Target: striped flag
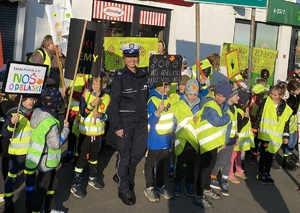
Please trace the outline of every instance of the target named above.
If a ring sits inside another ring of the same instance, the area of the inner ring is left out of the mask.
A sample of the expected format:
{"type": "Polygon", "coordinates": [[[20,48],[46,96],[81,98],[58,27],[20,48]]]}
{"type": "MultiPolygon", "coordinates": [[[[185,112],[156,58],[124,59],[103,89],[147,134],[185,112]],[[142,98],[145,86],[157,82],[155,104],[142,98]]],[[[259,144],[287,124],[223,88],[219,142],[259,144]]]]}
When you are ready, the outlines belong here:
{"type": "Polygon", "coordinates": [[[70,0],[55,0],[55,3],[51,4],[46,4],[45,9],[48,18],[49,26],[50,24],[51,33],[54,43],[57,44],[67,41],[68,33],[69,35],[70,20],[72,17],[72,10],[70,2],[70,0]]]}

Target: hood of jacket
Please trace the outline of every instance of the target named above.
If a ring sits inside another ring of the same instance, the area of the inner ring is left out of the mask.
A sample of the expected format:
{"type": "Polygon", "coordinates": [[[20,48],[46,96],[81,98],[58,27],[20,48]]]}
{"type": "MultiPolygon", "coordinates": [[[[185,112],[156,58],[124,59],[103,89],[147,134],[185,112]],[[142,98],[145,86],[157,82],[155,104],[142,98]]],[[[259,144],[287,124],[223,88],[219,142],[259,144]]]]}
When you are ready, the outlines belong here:
{"type": "Polygon", "coordinates": [[[44,111],[40,108],[36,108],[33,112],[30,122],[30,124],[32,128],[36,128],[39,124],[40,122],[49,117],[52,116],[49,112],[44,111]]]}

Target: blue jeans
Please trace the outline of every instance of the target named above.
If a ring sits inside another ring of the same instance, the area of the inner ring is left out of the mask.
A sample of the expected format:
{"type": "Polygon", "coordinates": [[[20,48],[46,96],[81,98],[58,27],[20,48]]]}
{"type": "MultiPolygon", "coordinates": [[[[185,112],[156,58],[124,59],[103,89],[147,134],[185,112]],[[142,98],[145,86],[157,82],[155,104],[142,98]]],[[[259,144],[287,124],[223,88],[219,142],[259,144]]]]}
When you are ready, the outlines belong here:
{"type": "Polygon", "coordinates": [[[288,154],[293,152],[294,149],[296,144],[297,144],[297,141],[298,131],[295,131],[295,132],[289,135],[289,139],[288,144],[284,145],[283,148],[284,154],[288,154]]]}

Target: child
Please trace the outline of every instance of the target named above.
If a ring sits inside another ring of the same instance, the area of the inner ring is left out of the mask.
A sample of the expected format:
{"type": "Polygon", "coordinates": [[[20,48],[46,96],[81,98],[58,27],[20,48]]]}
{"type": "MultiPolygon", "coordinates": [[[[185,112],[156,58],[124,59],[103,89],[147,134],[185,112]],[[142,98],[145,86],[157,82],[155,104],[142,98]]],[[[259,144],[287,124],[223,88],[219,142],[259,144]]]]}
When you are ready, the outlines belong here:
{"type": "Polygon", "coordinates": [[[146,183],[146,189],[144,190],[144,194],[151,202],[155,202],[159,201],[159,194],[166,199],[172,199],[173,195],[166,189],[164,182],[164,170],[165,162],[172,144],[172,140],[174,137],[174,127],[173,114],[171,102],[168,97],[169,85],[161,86],[163,85],[156,85],[156,89],[151,90],[150,94],[150,98],[148,102],[148,112],[149,116],[148,121],[150,128],[148,135],[148,142],[147,146],[148,150],[144,167],[146,183]],[[152,169],[156,164],[156,187],[154,191],[154,185],[152,177],[152,169]],[[164,99],[162,102],[162,98],[164,99]]]}
{"type": "Polygon", "coordinates": [[[220,189],[223,195],[228,196],[229,196],[228,183],[228,179],[231,162],[231,157],[233,149],[234,146],[237,140],[237,109],[234,105],[238,103],[239,98],[238,91],[238,89],[233,88],[230,95],[229,100],[228,98],[227,103],[229,107],[228,113],[231,121],[227,127],[226,136],[226,143],[218,153],[216,162],[211,174],[211,180],[210,187],[216,189],[220,189]],[[218,174],[221,169],[222,175],[221,183],[218,182],[217,177],[218,174]]]}
{"type": "Polygon", "coordinates": [[[197,139],[200,145],[200,166],[197,179],[197,194],[194,199],[194,203],[200,206],[205,209],[213,209],[213,204],[207,199],[208,197],[214,200],[220,200],[221,196],[211,189],[210,182],[212,170],[215,165],[217,157],[217,150],[225,144],[225,133],[227,124],[230,122],[230,116],[227,114],[228,108],[227,104],[225,103],[227,99],[229,99],[232,89],[232,87],[228,81],[220,81],[217,85],[215,91],[211,91],[206,97],[206,99],[200,112],[199,111],[200,121],[196,125],[197,139]]]}
{"type": "Polygon", "coordinates": [[[186,85],[187,81],[191,78],[187,75],[182,75],[182,78],[180,83],[178,83],[178,88],[175,93],[171,93],[169,96],[170,99],[172,104],[173,104],[177,103],[184,94],[184,92],[186,85]]]}
{"type": "Polygon", "coordinates": [[[255,122],[253,124],[253,132],[257,134],[257,138],[261,141],[260,150],[259,171],[257,177],[261,184],[274,184],[274,180],[272,178],[270,174],[270,170],[272,165],[273,158],[273,154],[277,152],[280,147],[282,143],[288,143],[289,133],[289,118],[293,111],[282,99],[285,93],[285,87],[278,85],[273,85],[270,90],[270,94],[267,98],[263,100],[259,107],[256,118],[255,122]]]}
{"type": "Polygon", "coordinates": [[[282,167],[287,169],[291,171],[295,171],[296,169],[296,165],[291,158],[293,153],[294,148],[297,143],[298,139],[298,130],[297,132],[298,127],[298,123],[297,112],[299,108],[300,96],[299,97],[300,89],[300,83],[296,80],[291,80],[287,85],[287,89],[289,93],[289,97],[286,101],[287,105],[290,106],[293,111],[291,118],[290,116],[289,138],[288,143],[282,145],[284,159],[282,167]]]}
{"type": "Polygon", "coordinates": [[[254,147],[254,136],[251,128],[251,124],[248,111],[247,110],[251,96],[249,93],[243,90],[240,90],[238,94],[240,98],[238,102],[237,107],[238,115],[237,120],[238,140],[234,147],[231,158],[231,165],[228,180],[232,182],[237,184],[241,182],[235,177],[237,176],[243,179],[247,179],[247,178],[242,168],[241,161],[241,155],[242,151],[245,151],[250,150],[250,147],[254,147]],[[234,166],[235,168],[235,174],[234,171],[234,166]]]}
{"type": "Polygon", "coordinates": [[[185,89],[185,94],[178,103],[174,105],[174,115],[176,120],[175,141],[174,149],[176,158],[175,175],[174,196],[181,196],[181,183],[183,178],[184,168],[184,164],[186,165],[185,170],[186,170],[185,175],[185,189],[188,196],[196,196],[193,188],[194,180],[194,167],[195,161],[199,148],[195,134],[193,130],[198,117],[194,115],[200,110],[200,98],[198,97],[199,87],[199,82],[195,79],[190,79],[187,83],[185,89]]]}
{"type": "MultiPolygon", "coordinates": [[[[48,213],[52,212],[51,208],[57,183],[56,173],[56,169],[60,162],[61,158],[61,147],[65,141],[69,133],[68,122],[64,120],[64,126],[60,133],[60,123],[58,119],[58,113],[64,103],[60,91],[55,87],[48,87],[44,90],[42,90],[41,97],[42,107],[34,110],[30,124],[32,128],[32,132],[25,164],[26,167],[31,171],[39,170],[36,182],[36,188],[34,192],[33,198],[32,213],[37,213],[41,211],[43,202],[45,203],[43,212],[48,213]]],[[[26,185],[26,189],[31,186],[26,185]]]]}
{"type": "Polygon", "coordinates": [[[7,140],[11,139],[9,144],[8,151],[10,155],[8,175],[5,181],[5,212],[14,212],[13,194],[17,180],[18,174],[22,169],[26,175],[26,179],[27,185],[33,186],[26,188],[26,207],[30,204],[33,194],[35,176],[35,172],[30,172],[25,169],[25,161],[29,143],[30,141],[31,130],[30,123],[32,112],[37,100],[35,97],[23,96],[19,112],[17,107],[12,108],[7,112],[2,129],[3,138],[7,140]]]}
{"type": "Polygon", "coordinates": [[[89,179],[88,184],[98,190],[103,188],[103,185],[99,181],[96,176],[97,172],[97,162],[99,147],[99,137],[104,134],[105,128],[105,122],[107,119],[106,110],[110,102],[110,96],[102,91],[100,90],[107,86],[107,82],[109,81],[109,77],[107,73],[101,72],[100,77],[93,77],[92,87],[92,91],[86,91],[82,96],[80,102],[79,110],[80,114],[79,128],[80,134],[79,139],[79,143],[83,143],[78,145],[79,153],[79,158],[76,164],[74,171],[74,182],[71,188],[71,192],[75,197],[82,198],[86,196],[86,191],[83,187],[81,183],[83,170],[86,164],[89,163],[89,179]]]}

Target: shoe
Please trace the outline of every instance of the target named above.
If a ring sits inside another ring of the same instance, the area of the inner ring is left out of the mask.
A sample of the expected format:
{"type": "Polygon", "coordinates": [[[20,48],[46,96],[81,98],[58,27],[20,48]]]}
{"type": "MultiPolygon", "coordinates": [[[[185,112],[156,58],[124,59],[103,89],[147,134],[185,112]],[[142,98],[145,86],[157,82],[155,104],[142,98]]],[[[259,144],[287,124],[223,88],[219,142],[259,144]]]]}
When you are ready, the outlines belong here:
{"type": "Polygon", "coordinates": [[[219,195],[221,194],[218,194],[212,189],[208,190],[204,190],[203,194],[204,192],[204,196],[205,195],[209,198],[213,199],[214,200],[220,200],[223,198],[219,195]]]}
{"type": "Polygon", "coordinates": [[[50,213],[64,213],[64,211],[57,210],[55,209],[51,209],[50,213]]]}
{"type": "Polygon", "coordinates": [[[174,186],[174,191],[173,192],[176,197],[180,197],[181,195],[181,183],[175,183],[174,186]]]}
{"type": "Polygon", "coordinates": [[[276,160],[274,159],[272,163],[272,169],[275,171],[282,171],[282,167],[278,164],[276,160]]]}
{"type": "Polygon", "coordinates": [[[150,188],[146,188],[144,191],[144,194],[148,199],[150,202],[157,202],[159,201],[159,197],[155,190],[154,191],[154,187],[148,187],[150,188]]]}
{"type": "Polygon", "coordinates": [[[4,208],[4,213],[14,213],[14,203],[12,202],[8,203],[5,203],[4,208]]]}
{"type": "Polygon", "coordinates": [[[193,184],[189,183],[191,184],[186,184],[185,187],[185,189],[187,196],[192,197],[196,195],[193,188],[193,184]]]}
{"type": "Polygon", "coordinates": [[[270,174],[265,174],[265,177],[268,184],[274,184],[275,181],[273,179],[270,174]]]}
{"type": "Polygon", "coordinates": [[[66,166],[72,163],[74,159],[74,156],[70,154],[67,154],[63,159],[61,163],[63,166],[66,166]]]}
{"type": "Polygon", "coordinates": [[[209,210],[213,209],[213,204],[207,199],[205,195],[203,196],[198,196],[198,195],[194,197],[194,204],[195,204],[203,208],[203,209],[207,209],[209,210]]]}
{"type": "Polygon", "coordinates": [[[104,187],[99,181],[96,177],[90,177],[88,183],[90,186],[95,187],[93,188],[98,190],[103,188],[104,187]]]}
{"type": "Polygon", "coordinates": [[[113,179],[114,182],[118,184],[119,182],[119,176],[118,178],[117,174],[115,174],[112,179],[113,179]]]}
{"type": "Polygon", "coordinates": [[[237,179],[235,174],[232,174],[228,176],[228,180],[232,182],[232,183],[239,184],[240,182],[241,181],[237,179]]]}
{"type": "Polygon", "coordinates": [[[76,197],[81,198],[85,197],[87,193],[83,186],[81,185],[83,184],[73,184],[73,185],[70,190],[71,193],[76,197]]]}
{"type": "Polygon", "coordinates": [[[296,166],[293,161],[292,162],[291,156],[284,156],[283,164],[282,167],[290,171],[296,171],[296,166]]]}
{"type": "Polygon", "coordinates": [[[266,185],[268,183],[264,174],[258,174],[256,177],[259,181],[261,183],[264,185],[266,185]]]}
{"type": "Polygon", "coordinates": [[[0,197],[0,203],[4,202],[4,197],[0,197]]]}
{"type": "Polygon", "coordinates": [[[161,187],[156,187],[155,189],[158,194],[159,194],[164,198],[168,200],[172,199],[174,197],[173,194],[172,194],[166,189],[165,185],[161,187]]]}
{"type": "Polygon", "coordinates": [[[228,188],[229,184],[227,179],[222,178],[221,183],[221,191],[224,196],[229,196],[229,193],[228,188]]]}
{"type": "Polygon", "coordinates": [[[132,196],[130,191],[124,193],[120,192],[118,194],[119,197],[125,205],[134,205],[135,203],[135,201],[132,196]]]}
{"type": "Polygon", "coordinates": [[[235,176],[239,177],[245,180],[249,179],[248,178],[244,173],[245,172],[241,171],[239,172],[235,172],[235,176]]]}
{"type": "Polygon", "coordinates": [[[220,186],[219,182],[218,182],[217,178],[211,178],[210,185],[211,188],[217,189],[221,189],[220,186]]]}

